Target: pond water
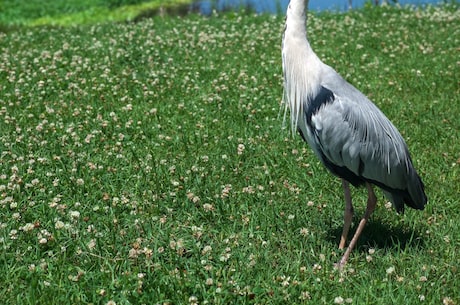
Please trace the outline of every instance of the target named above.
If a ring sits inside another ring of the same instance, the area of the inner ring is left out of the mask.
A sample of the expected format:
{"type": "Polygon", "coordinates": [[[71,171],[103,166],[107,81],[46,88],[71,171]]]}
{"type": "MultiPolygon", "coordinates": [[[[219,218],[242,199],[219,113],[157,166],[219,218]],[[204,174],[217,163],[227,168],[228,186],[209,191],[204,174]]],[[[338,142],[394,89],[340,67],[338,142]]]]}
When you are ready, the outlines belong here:
{"type": "MultiPolygon", "coordinates": [[[[248,8],[258,13],[279,13],[283,14],[286,10],[289,0],[200,0],[195,2],[191,5],[190,10],[206,15],[210,15],[213,10],[221,11],[228,10],[237,10],[240,8],[248,8]]],[[[336,11],[344,11],[349,9],[349,3],[351,2],[353,8],[361,8],[368,0],[310,0],[309,7],[310,10],[321,11],[327,10],[336,11]]],[[[398,0],[399,4],[404,5],[421,5],[442,3],[442,0],[398,0]]],[[[386,2],[394,3],[394,0],[390,0],[386,2]]]]}

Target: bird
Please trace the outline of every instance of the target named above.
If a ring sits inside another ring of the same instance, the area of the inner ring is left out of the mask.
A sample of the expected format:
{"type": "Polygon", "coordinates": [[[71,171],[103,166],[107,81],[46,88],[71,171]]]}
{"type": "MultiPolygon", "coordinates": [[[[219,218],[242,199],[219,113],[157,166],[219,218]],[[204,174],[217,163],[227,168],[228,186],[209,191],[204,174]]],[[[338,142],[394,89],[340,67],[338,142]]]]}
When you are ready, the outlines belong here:
{"type": "Polygon", "coordinates": [[[398,130],[375,104],[368,99],[364,94],[343,78],[330,66],[322,62],[312,49],[307,36],[307,18],[308,0],[291,0],[288,5],[282,42],[282,63],[284,83],[283,103],[290,114],[290,121],[293,134],[297,131],[327,169],[333,174],[341,179],[345,202],[344,223],[338,248],[345,251],[336,266],[341,269],[345,266],[365,226],[376,207],[377,199],[374,190],[374,186],[381,189],[398,213],[403,213],[406,206],[418,210],[423,210],[428,201],[423,183],[414,166],[406,143],[398,130]],[[344,250],[354,213],[350,189],[350,184],[356,187],[366,186],[368,198],[365,212],[346,250],[344,250]]]}

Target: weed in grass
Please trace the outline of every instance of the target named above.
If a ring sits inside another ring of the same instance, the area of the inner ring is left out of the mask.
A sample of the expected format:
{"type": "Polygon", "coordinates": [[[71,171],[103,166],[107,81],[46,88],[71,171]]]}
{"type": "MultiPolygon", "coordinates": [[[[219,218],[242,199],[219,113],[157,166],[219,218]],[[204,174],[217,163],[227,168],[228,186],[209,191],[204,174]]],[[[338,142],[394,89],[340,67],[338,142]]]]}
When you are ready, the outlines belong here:
{"type": "MultiPolygon", "coordinates": [[[[22,28],[1,35],[0,87],[0,304],[74,303],[117,304],[209,303],[218,304],[241,303],[384,304],[389,302],[458,304],[458,233],[459,122],[455,111],[459,106],[457,50],[459,43],[458,11],[445,6],[421,10],[386,8],[342,14],[310,15],[310,39],[319,56],[372,98],[404,135],[427,187],[430,203],[425,211],[398,215],[384,205],[383,197],[344,273],[332,269],[341,252],[336,248],[342,222],[343,201],[339,181],[331,177],[300,140],[281,129],[282,121],[278,114],[282,90],[280,51],[283,17],[229,15],[210,17],[156,18],[133,24],[118,24],[61,28],[22,28]]],[[[365,193],[354,189],[358,214],[363,211],[365,193]]]]}

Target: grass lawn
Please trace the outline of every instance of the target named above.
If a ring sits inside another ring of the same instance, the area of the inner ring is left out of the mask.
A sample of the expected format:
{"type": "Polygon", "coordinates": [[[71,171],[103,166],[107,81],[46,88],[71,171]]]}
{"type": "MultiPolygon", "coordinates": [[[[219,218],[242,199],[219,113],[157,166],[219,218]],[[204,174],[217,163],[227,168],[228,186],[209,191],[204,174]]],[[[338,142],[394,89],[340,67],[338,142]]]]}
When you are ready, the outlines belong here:
{"type": "Polygon", "coordinates": [[[188,6],[191,0],[64,0],[50,0],[46,1],[36,0],[5,0],[0,2],[0,26],[6,26],[8,27],[22,25],[34,26],[41,25],[54,25],[67,26],[75,24],[91,24],[107,22],[117,22],[130,20],[147,15],[154,15],[161,8],[178,8],[182,5],[188,6]]]}
{"type": "MultiPolygon", "coordinates": [[[[408,143],[415,164],[426,185],[429,204],[423,212],[407,209],[405,215],[397,215],[379,192],[379,204],[343,273],[332,268],[342,254],[337,248],[341,230],[344,205],[340,181],[327,172],[297,135],[293,136],[283,127],[281,57],[280,47],[284,16],[227,14],[205,18],[197,16],[154,18],[138,22],[65,27],[21,27],[0,36],[0,304],[413,304],[460,304],[460,208],[460,121],[458,117],[460,106],[459,70],[460,18],[458,7],[442,6],[425,10],[374,8],[340,14],[309,15],[309,38],[318,55],[374,101],[398,127],[408,143]]],[[[364,189],[353,190],[357,217],[364,212],[366,196],[364,189]]]]}

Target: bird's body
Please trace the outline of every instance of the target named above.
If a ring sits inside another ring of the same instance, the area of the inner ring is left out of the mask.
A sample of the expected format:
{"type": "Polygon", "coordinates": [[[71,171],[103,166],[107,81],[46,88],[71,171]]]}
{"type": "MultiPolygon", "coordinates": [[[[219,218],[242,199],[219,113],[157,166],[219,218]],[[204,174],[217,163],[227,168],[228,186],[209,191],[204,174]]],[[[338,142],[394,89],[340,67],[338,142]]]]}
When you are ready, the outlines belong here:
{"type": "MultiPolygon", "coordinates": [[[[292,127],[297,130],[327,168],[334,174],[343,179],[346,198],[345,224],[340,247],[343,248],[353,212],[349,194],[348,183],[358,186],[366,183],[369,191],[368,210],[369,217],[375,206],[375,202],[369,206],[369,200],[374,196],[371,185],[376,185],[383,190],[398,212],[404,211],[404,204],[415,209],[423,209],[427,201],[422,182],[413,166],[406,144],[397,129],[388,119],[364,94],[347,82],[332,68],[321,61],[313,51],[307,39],[306,26],[306,8],[309,2],[305,0],[291,0],[288,8],[282,50],[285,97],[285,102],[290,110],[292,127]]],[[[348,255],[343,259],[345,264],[348,255]]],[[[350,244],[350,249],[355,244],[350,244]]]]}

